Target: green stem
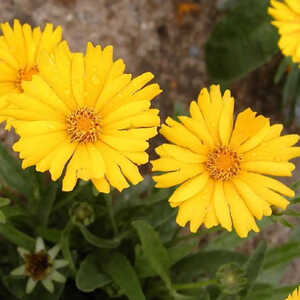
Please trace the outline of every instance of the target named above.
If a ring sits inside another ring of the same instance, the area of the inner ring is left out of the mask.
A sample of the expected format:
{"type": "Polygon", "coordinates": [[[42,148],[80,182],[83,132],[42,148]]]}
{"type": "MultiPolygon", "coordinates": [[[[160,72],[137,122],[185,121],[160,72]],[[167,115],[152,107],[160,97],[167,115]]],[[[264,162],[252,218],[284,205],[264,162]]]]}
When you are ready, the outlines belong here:
{"type": "Polygon", "coordinates": [[[119,233],[115,219],[113,207],[112,202],[112,198],[110,194],[104,196],[106,203],[108,211],[108,212],[111,222],[114,234],[114,236],[118,235],[119,233]]]}
{"type": "Polygon", "coordinates": [[[176,290],[183,290],[196,289],[201,287],[205,287],[210,285],[217,284],[217,283],[216,279],[212,279],[208,280],[199,282],[188,283],[182,284],[177,284],[173,285],[173,288],[176,290]]]}

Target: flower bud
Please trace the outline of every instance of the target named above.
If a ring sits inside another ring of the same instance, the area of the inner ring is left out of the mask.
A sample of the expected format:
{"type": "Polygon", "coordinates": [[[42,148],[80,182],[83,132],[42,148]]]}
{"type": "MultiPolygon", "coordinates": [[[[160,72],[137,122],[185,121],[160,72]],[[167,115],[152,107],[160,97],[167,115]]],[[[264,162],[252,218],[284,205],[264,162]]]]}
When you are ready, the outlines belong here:
{"type": "Polygon", "coordinates": [[[86,226],[87,226],[94,222],[95,218],[95,213],[94,209],[89,203],[85,202],[78,202],[74,203],[69,212],[73,223],[76,224],[80,224],[86,226]]]}

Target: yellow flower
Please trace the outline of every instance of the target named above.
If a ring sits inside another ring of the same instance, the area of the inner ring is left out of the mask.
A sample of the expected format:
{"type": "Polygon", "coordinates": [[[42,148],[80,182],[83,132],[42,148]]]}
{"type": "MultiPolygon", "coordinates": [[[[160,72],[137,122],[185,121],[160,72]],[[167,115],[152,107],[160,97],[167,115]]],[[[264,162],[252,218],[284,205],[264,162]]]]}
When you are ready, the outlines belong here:
{"type": "Polygon", "coordinates": [[[60,26],[53,30],[53,24],[47,24],[42,32],[40,27],[31,28],[31,26],[27,24],[21,25],[18,20],[14,20],[13,28],[7,23],[0,24],[3,34],[0,38],[0,96],[10,93],[22,93],[22,82],[31,80],[33,75],[39,73],[38,64],[39,57],[42,51],[46,51],[51,52],[61,40],[62,30],[60,26]]]}
{"type": "Polygon", "coordinates": [[[300,7],[300,2],[296,0],[285,0],[282,2],[275,0],[271,0],[271,7],[269,7],[268,12],[275,20],[271,23],[279,29],[280,38],[279,43],[279,47],[284,55],[292,57],[293,62],[300,63],[300,7]]]}
{"type": "Polygon", "coordinates": [[[91,179],[99,191],[108,193],[110,189],[109,183],[120,191],[129,186],[128,181],[136,185],[142,179],[137,166],[148,162],[148,156],[145,151],[148,147],[148,139],[156,135],[158,126],[160,122],[157,109],[150,109],[151,100],[161,92],[157,84],[146,85],[154,76],[150,73],[145,73],[132,80],[130,74],[124,74],[125,65],[121,58],[113,62],[113,47],[109,46],[101,50],[100,46],[94,46],[89,42],[85,55],[78,53],[71,54],[66,44],[61,42],[51,55],[46,52],[41,53],[39,66],[40,74],[33,76],[31,81],[22,82],[23,94],[15,94],[8,99],[12,105],[1,113],[16,120],[12,123],[21,139],[13,145],[13,149],[21,154],[23,168],[36,165],[36,170],[42,172],[49,170],[54,181],[61,176],[65,165],[66,169],[63,181],[63,191],[73,190],[78,178],[85,180],[91,179]]]}
{"type": "Polygon", "coordinates": [[[286,300],[300,300],[300,288],[297,289],[297,288],[292,292],[293,293],[289,295],[287,299],[286,297],[286,300]]]}
{"type": "Polygon", "coordinates": [[[212,85],[209,91],[203,88],[198,97],[198,102],[194,101],[190,104],[190,111],[191,117],[179,116],[180,123],[170,118],[166,120],[167,125],[162,125],[160,132],[170,143],[157,147],[156,151],[160,158],[152,161],[153,171],[164,171],[168,173],[152,177],[156,182],[156,187],[163,188],[180,185],[170,197],[169,202],[172,207],[179,207],[177,222],[180,226],[184,226],[190,220],[190,230],[195,233],[203,223],[207,228],[220,225],[231,232],[233,226],[240,237],[246,237],[250,230],[259,231],[254,218],[260,219],[264,216],[270,216],[272,212],[271,205],[285,209],[289,202],[279,194],[294,197],[294,192],[279,181],[261,174],[280,176],[291,176],[294,165],[287,160],[300,155],[300,147],[290,147],[298,142],[299,136],[294,134],[283,136],[279,136],[283,128],[280,124],[270,126],[269,119],[262,116],[257,116],[251,109],[247,109],[238,115],[233,127],[234,100],[228,89],[222,97],[219,86],[212,85]]]}

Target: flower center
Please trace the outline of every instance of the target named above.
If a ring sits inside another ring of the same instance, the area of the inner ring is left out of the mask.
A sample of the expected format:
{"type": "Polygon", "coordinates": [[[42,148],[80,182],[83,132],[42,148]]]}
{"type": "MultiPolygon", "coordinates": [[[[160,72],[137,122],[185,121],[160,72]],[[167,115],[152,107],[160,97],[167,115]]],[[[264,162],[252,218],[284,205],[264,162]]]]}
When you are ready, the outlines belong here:
{"type": "Polygon", "coordinates": [[[76,142],[85,144],[88,143],[95,143],[99,139],[100,127],[100,117],[92,110],[86,107],[84,107],[76,110],[71,113],[66,119],[66,129],[69,136],[72,142],[76,142]]]}
{"type": "Polygon", "coordinates": [[[23,88],[22,88],[21,84],[23,80],[27,81],[31,81],[32,80],[32,76],[38,73],[39,71],[37,66],[33,66],[32,68],[28,69],[22,69],[18,70],[17,79],[15,82],[16,88],[21,92],[23,92],[23,88]]]}
{"type": "Polygon", "coordinates": [[[205,166],[211,178],[215,180],[225,181],[229,180],[234,176],[240,171],[240,165],[241,157],[235,152],[231,150],[226,146],[221,146],[211,151],[208,155],[208,159],[205,163],[205,166]]]}
{"type": "Polygon", "coordinates": [[[25,265],[27,274],[33,279],[36,280],[42,280],[46,278],[48,274],[49,268],[52,266],[49,255],[43,250],[37,253],[33,253],[25,255],[25,259],[26,263],[25,265]]]}

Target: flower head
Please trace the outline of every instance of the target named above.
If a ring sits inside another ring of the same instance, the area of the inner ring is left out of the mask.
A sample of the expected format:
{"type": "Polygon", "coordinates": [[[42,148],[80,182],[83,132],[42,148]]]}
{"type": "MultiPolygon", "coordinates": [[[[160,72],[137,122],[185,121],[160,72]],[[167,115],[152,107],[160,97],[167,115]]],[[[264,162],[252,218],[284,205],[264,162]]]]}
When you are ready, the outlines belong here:
{"type": "Polygon", "coordinates": [[[271,7],[269,7],[268,12],[274,19],[271,23],[278,28],[280,36],[279,47],[284,55],[292,57],[293,62],[300,63],[300,25],[299,21],[300,17],[300,2],[293,0],[285,0],[282,2],[275,0],[271,0],[271,7]]]}
{"type": "Polygon", "coordinates": [[[18,20],[14,20],[13,28],[7,23],[2,23],[1,27],[3,35],[0,38],[0,89],[0,96],[10,93],[23,93],[22,82],[25,81],[30,81],[34,75],[39,73],[38,63],[40,56],[43,51],[51,52],[58,44],[61,40],[62,30],[60,26],[53,30],[53,24],[47,24],[42,32],[39,26],[32,29],[30,25],[26,24],[21,25],[18,20]]]}
{"type": "Polygon", "coordinates": [[[40,73],[34,76],[32,81],[22,82],[23,94],[16,94],[8,98],[12,106],[1,113],[14,119],[13,125],[20,137],[19,141],[13,145],[13,149],[18,152],[23,160],[22,168],[35,165],[37,171],[43,172],[49,170],[53,180],[57,180],[61,175],[66,165],[65,175],[63,182],[63,191],[71,191],[79,178],[86,180],[91,179],[99,191],[108,193],[111,185],[121,191],[129,186],[128,181],[135,185],[142,180],[137,165],[143,164],[148,161],[148,156],[145,151],[148,147],[148,139],[156,135],[158,126],[160,122],[157,109],[150,109],[151,100],[162,91],[156,83],[145,86],[154,76],[150,73],[145,73],[132,80],[130,74],[124,74],[125,65],[121,59],[113,61],[113,49],[110,45],[102,50],[100,46],[95,47],[89,42],[85,55],[78,53],[71,55],[66,44],[62,43],[50,55],[46,51],[41,54],[39,67],[40,73]]]}
{"type": "Polygon", "coordinates": [[[25,263],[11,272],[11,275],[16,276],[28,276],[29,278],[27,282],[26,289],[26,293],[31,293],[39,281],[41,281],[45,288],[51,293],[54,291],[54,286],[53,281],[64,283],[66,278],[56,270],[64,267],[69,263],[65,260],[61,259],[55,259],[60,250],[59,245],[56,245],[47,252],[43,241],[41,238],[37,238],[35,252],[32,253],[22,248],[18,248],[18,250],[25,263]]]}
{"type": "Polygon", "coordinates": [[[207,228],[220,225],[231,232],[233,226],[240,237],[247,237],[249,230],[259,231],[254,218],[260,219],[264,216],[270,216],[272,212],[271,205],[285,209],[289,203],[282,195],[293,197],[295,192],[278,181],[262,174],[277,176],[290,176],[295,166],[287,161],[300,155],[300,147],[291,147],[299,141],[299,136],[294,134],[283,136],[279,136],[283,128],[281,124],[270,125],[269,119],[262,116],[257,116],[251,109],[247,109],[238,115],[234,125],[233,119],[234,101],[228,89],[222,97],[219,86],[212,85],[209,91],[202,88],[197,101],[190,103],[190,111],[191,117],[179,116],[180,123],[170,118],[166,119],[166,125],[162,125],[160,132],[170,143],[159,146],[156,151],[160,158],[152,161],[153,171],[162,171],[168,173],[152,177],[156,182],[156,187],[163,188],[180,185],[170,197],[169,202],[172,207],[179,207],[177,222],[180,226],[184,226],[190,220],[190,230],[195,233],[203,223],[207,228]]]}
{"type": "Polygon", "coordinates": [[[288,298],[285,299],[288,300],[300,300],[300,289],[299,287],[295,289],[288,297],[288,298]]]}

